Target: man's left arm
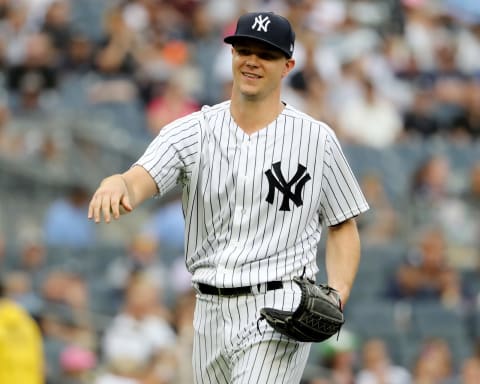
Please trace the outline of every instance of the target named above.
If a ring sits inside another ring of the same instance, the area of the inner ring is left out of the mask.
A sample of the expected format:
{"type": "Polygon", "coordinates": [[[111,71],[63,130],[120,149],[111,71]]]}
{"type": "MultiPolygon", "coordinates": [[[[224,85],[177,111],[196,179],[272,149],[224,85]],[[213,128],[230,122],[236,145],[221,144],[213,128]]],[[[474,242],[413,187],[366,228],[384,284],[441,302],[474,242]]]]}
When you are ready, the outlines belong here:
{"type": "Polygon", "coordinates": [[[343,306],[347,301],[357,272],[360,259],[360,239],[355,219],[351,218],[341,223],[328,227],[328,234],[326,244],[326,268],[328,279],[328,285],[335,289],[339,292],[343,306]]]}

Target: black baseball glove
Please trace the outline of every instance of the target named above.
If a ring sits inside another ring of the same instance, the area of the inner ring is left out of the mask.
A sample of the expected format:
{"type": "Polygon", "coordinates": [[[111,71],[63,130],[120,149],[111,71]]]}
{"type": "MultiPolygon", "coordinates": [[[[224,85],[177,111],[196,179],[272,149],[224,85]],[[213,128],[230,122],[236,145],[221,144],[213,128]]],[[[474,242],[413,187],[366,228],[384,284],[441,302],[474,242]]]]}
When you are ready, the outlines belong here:
{"type": "Polygon", "coordinates": [[[302,342],[320,342],[329,338],[333,335],[339,332],[344,322],[344,318],[339,295],[337,291],[327,285],[317,285],[308,279],[301,277],[294,277],[294,282],[300,286],[302,295],[300,304],[294,312],[279,310],[272,308],[263,308],[259,311],[261,315],[260,319],[264,319],[277,331],[289,337],[302,342]]]}

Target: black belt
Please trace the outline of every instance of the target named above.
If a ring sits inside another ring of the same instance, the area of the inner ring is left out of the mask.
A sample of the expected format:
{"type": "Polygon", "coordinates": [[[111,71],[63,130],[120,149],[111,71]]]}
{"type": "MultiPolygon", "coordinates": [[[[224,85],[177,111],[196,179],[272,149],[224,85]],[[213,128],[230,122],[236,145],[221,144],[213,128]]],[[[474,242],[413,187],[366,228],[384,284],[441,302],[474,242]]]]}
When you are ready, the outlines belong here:
{"type": "Polygon", "coordinates": [[[259,284],[252,286],[237,287],[227,288],[219,288],[202,283],[198,283],[197,287],[200,293],[204,294],[224,296],[234,296],[259,293],[274,290],[283,288],[283,284],[282,281],[273,281],[262,284],[259,284]]]}

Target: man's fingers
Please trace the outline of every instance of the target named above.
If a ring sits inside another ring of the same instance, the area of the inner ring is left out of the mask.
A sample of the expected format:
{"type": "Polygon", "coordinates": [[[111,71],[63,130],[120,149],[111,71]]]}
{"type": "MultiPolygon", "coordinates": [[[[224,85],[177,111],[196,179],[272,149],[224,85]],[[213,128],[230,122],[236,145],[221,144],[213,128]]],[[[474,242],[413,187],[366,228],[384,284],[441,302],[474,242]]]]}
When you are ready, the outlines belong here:
{"type": "Polygon", "coordinates": [[[128,196],[126,195],[124,195],[121,200],[121,204],[125,210],[129,212],[133,210],[133,208],[131,204],[128,196]]]}
{"type": "Polygon", "coordinates": [[[89,218],[87,219],[92,219],[93,217],[93,210],[92,201],[94,200],[91,200],[89,204],[87,217],[89,218]]]}
{"type": "Polygon", "coordinates": [[[120,215],[120,195],[116,194],[112,196],[111,201],[111,211],[113,215],[114,219],[118,219],[120,215]]]}
{"type": "Polygon", "coordinates": [[[110,212],[111,214],[111,199],[110,195],[106,194],[102,197],[101,204],[101,208],[105,222],[108,223],[110,222],[111,217],[110,212]]]}
{"type": "Polygon", "coordinates": [[[92,217],[97,224],[101,221],[102,214],[106,223],[110,222],[112,215],[116,220],[120,215],[120,196],[116,194],[112,196],[106,193],[102,194],[96,193],[92,199],[89,205],[88,214],[88,218],[92,220],[92,217]]]}
{"type": "Polygon", "coordinates": [[[132,205],[128,197],[128,191],[125,183],[122,179],[110,177],[104,180],[94,194],[90,202],[88,210],[88,218],[93,220],[98,223],[103,220],[108,224],[112,218],[118,219],[122,213],[133,211],[132,205]]]}
{"type": "Polygon", "coordinates": [[[100,206],[101,200],[97,194],[95,194],[92,198],[91,203],[90,201],[89,207],[88,218],[91,219],[92,219],[92,217],[97,224],[100,220],[100,206]]]}

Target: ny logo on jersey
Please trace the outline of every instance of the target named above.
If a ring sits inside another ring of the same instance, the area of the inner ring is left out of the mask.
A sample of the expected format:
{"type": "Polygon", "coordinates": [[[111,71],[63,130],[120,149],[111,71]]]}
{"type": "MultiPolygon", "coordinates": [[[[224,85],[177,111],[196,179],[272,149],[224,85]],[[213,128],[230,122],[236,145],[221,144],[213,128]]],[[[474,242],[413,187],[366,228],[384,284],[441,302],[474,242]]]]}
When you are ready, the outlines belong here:
{"type": "Polygon", "coordinates": [[[307,181],[311,179],[310,175],[306,171],[306,167],[298,163],[298,165],[296,173],[290,181],[286,181],[281,171],[281,162],[272,164],[272,169],[265,171],[269,184],[269,191],[266,200],[268,203],[273,204],[275,191],[275,187],[281,193],[283,193],[283,200],[279,211],[290,211],[289,199],[298,207],[304,204],[301,197],[302,191],[307,181]],[[296,184],[294,193],[292,193],[291,189],[294,184],[296,184]]]}
{"type": "Polygon", "coordinates": [[[259,33],[260,31],[267,32],[268,30],[268,26],[271,22],[268,16],[262,17],[262,15],[257,15],[259,16],[255,17],[255,21],[251,28],[252,29],[256,29],[259,33]]]}

